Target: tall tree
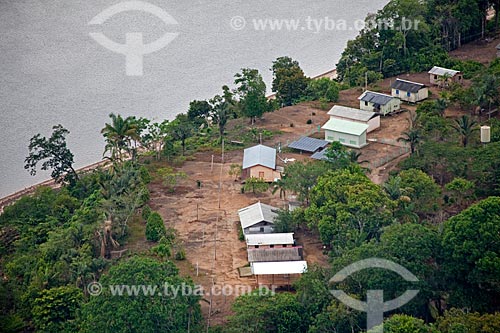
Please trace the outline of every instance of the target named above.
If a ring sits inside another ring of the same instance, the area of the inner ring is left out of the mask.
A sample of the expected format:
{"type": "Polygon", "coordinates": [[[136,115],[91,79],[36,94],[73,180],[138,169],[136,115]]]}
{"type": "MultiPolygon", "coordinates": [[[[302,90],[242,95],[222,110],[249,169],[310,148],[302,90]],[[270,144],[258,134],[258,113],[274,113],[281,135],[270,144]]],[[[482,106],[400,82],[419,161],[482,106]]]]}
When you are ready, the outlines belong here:
{"type": "Polygon", "coordinates": [[[217,95],[210,100],[211,110],[211,115],[213,119],[214,123],[216,123],[219,131],[220,138],[222,139],[226,126],[227,122],[234,113],[234,107],[235,103],[233,97],[233,95],[227,86],[222,86],[223,92],[222,97],[221,95],[217,95]]]}
{"type": "Polygon", "coordinates": [[[169,130],[172,137],[176,140],[181,142],[182,150],[182,155],[184,155],[186,148],[186,140],[193,135],[194,130],[193,125],[189,120],[186,114],[178,114],[174,121],[169,124],[169,130]]]}
{"type": "Polygon", "coordinates": [[[112,112],[109,116],[111,120],[111,123],[106,123],[104,128],[101,131],[106,140],[105,154],[109,152],[111,156],[109,157],[112,161],[123,162],[125,153],[130,153],[132,158],[135,158],[136,152],[132,145],[132,141],[136,140],[139,141],[140,137],[138,133],[138,129],[137,124],[132,117],[128,117],[124,118],[120,115],[116,115],[112,112]]]}
{"type": "Polygon", "coordinates": [[[298,62],[289,57],[278,57],[273,63],[271,70],[273,73],[272,92],[276,92],[276,96],[279,103],[285,106],[292,105],[295,101],[304,96],[309,80],[305,75],[298,62]]]}
{"type": "Polygon", "coordinates": [[[255,118],[263,116],[262,114],[270,110],[270,106],[265,95],[266,93],[266,86],[260,74],[257,69],[243,68],[239,74],[238,72],[235,76],[236,93],[239,98],[239,107],[242,114],[251,119],[251,123],[254,123],[255,118]]]}
{"type": "Polygon", "coordinates": [[[25,169],[29,169],[31,175],[36,175],[38,162],[42,162],[41,170],[45,170],[52,169],[51,175],[57,182],[66,181],[73,183],[79,179],[78,175],[73,166],[74,162],[73,160],[74,156],[67,146],[66,139],[66,135],[71,133],[60,124],[53,127],[53,132],[50,138],[42,137],[40,133],[32,137],[28,147],[29,151],[29,155],[25,160],[25,169]]]}
{"type": "Polygon", "coordinates": [[[460,135],[463,147],[467,147],[468,144],[471,138],[474,133],[475,132],[479,130],[477,127],[477,122],[466,115],[463,115],[463,116],[456,120],[452,127],[456,130],[455,131],[460,135]]]}

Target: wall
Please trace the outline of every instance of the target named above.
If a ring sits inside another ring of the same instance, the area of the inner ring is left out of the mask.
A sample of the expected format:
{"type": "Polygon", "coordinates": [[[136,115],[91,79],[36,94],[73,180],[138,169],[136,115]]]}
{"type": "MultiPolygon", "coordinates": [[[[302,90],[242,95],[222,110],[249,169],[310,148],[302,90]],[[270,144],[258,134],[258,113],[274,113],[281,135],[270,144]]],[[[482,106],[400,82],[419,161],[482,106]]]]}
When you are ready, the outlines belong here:
{"type": "Polygon", "coordinates": [[[272,233],[273,231],[273,224],[266,222],[261,222],[249,227],[244,229],[244,234],[248,234],[265,233],[272,233]],[[264,228],[264,231],[261,231],[260,228],[264,228]]]}
{"type": "Polygon", "coordinates": [[[337,141],[341,143],[346,146],[356,148],[363,148],[366,144],[366,132],[359,136],[343,133],[327,130],[325,130],[325,140],[330,142],[337,141]]]}

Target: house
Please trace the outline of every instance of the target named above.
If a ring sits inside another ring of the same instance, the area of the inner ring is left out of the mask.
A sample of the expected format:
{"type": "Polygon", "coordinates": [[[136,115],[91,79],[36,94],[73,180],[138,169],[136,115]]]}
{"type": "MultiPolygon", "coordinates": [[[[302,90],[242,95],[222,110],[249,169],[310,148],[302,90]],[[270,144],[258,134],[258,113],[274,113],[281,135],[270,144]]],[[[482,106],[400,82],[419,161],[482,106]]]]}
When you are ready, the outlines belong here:
{"type": "Polygon", "coordinates": [[[280,262],[252,262],[250,265],[252,273],[256,278],[257,284],[262,285],[288,286],[294,283],[301,275],[307,271],[307,261],[282,261],[280,262]]]}
{"type": "Polygon", "coordinates": [[[274,220],[277,216],[278,208],[258,202],[254,204],[244,208],[238,210],[238,214],[240,219],[241,227],[245,235],[259,233],[263,234],[266,233],[272,233],[273,231],[274,220]]]}
{"type": "Polygon", "coordinates": [[[327,141],[309,137],[301,137],[300,139],[289,144],[288,147],[293,149],[298,150],[302,153],[303,152],[314,153],[323,150],[329,143],[327,141]]]}
{"type": "Polygon", "coordinates": [[[248,261],[249,263],[260,262],[272,262],[295,261],[299,261],[303,260],[303,248],[300,246],[296,247],[280,248],[254,249],[247,249],[248,261]]]}
{"type": "Polygon", "coordinates": [[[462,83],[463,77],[462,72],[456,70],[439,67],[435,66],[428,72],[430,76],[430,83],[434,85],[439,85],[437,86],[445,87],[449,86],[450,82],[462,83]]]}
{"type": "Polygon", "coordinates": [[[325,130],[325,140],[330,142],[337,141],[346,146],[354,148],[361,148],[367,145],[366,138],[369,125],[362,123],[348,120],[338,119],[329,119],[322,128],[325,130]]]}
{"type": "Polygon", "coordinates": [[[244,150],[242,170],[242,178],[245,179],[253,177],[262,179],[269,183],[281,178],[281,174],[276,165],[276,149],[262,145],[258,145],[244,150]]]}
{"type": "Polygon", "coordinates": [[[360,109],[366,111],[370,111],[375,112],[383,116],[390,114],[395,111],[400,110],[400,104],[401,102],[399,98],[394,97],[390,95],[369,91],[366,91],[357,99],[360,100],[360,109]]]}
{"type": "Polygon", "coordinates": [[[255,248],[272,248],[289,247],[294,246],[295,242],[293,237],[293,233],[271,233],[267,234],[249,234],[245,236],[246,243],[248,249],[255,248]]]}
{"type": "Polygon", "coordinates": [[[330,119],[341,119],[346,120],[363,123],[368,125],[367,133],[368,133],[380,127],[380,115],[378,115],[374,112],[370,111],[365,111],[358,109],[337,105],[334,105],[328,113],[330,115],[330,119]]]}
{"type": "Polygon", "coordinates": [[[411,103],[415,103],[419,102],[428,98],[429,94],[428,87],[424,84],[403,80],[398,78],[391,86],[392,92],[392,96],[397,97],[404,101],[411,103]]]}

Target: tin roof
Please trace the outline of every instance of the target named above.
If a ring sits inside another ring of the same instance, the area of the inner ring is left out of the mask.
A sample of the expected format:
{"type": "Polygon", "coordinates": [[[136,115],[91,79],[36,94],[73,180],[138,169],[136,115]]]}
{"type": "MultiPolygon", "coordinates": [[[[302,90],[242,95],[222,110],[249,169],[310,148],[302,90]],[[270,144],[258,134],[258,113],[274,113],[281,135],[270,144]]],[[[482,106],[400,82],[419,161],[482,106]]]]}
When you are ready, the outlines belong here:
{"type": "Polygon", "coordinates": [[[346,106],[334,105],[328,113],[328,115],[335,117],[345,118],[358,121],[366,122],[376,116],[375,112],[368,111],[364,111],[359,109],[347,107],[346,106]]]}
{"type": "Polygon", "coordinates": [[[368,102],[379,105],[385,105],[391,101],[394,97],[390,95],[375,92],[369,91],[365,91],[358,99],[362,101],[368,102]]]}
{"type": "Polygon", "coordinates": [[[427,73],[440,76],[449,75],[450,77],[454,77],[457,74],[461,72],[456,70],[444,68],[442,67],[435,66],[427,73]]]}
{"type": "Polygon", "coordinates": [[[322,128],[323,129],[353,135],[360,135],[367,130],[369,126],[367,124],[358,122],[340,119],[334,119],[336,118],[328,120],[322,128]]]}
{"type": "Polygon", "coordinates": [[[273,262],[294,261],[298,261],[303,260],[303,251],[302,247],[279,247],[277,248],[268,248],[248,249],[247,253],[249,262],[273,262]]]}
{"type": "Polygon", "coordinates": [[[244,229],[263,221],[270,223],[274,223],[274,219],[276,218],[277,214],[278,208],[258,202],[254,204],[244,208],[238,210],[238,213],[240,220],[242,228],[244,229]]]}
{"type": "Polygon", "coordinates": [[[246,235],[246,240],[247,246],[264,245],[293,245],[294,243],[293,233],[271,233],[269,234],[252,234],[246,235]]]}
{"type": "Polygon", "coordinates": [[[245,169],[258,165],[264,166],[274,170],[276,166],[276,149],[262,145],[256,145],[258,146],[251,147],[244,150],[243,164],[242,168],[245,169]]]}
{"type": "Polygon", "coordinates": [[[391,88],[396,89],[407,92],[416,93],[420,90],[425,87],[425,84],[423,84],[415,82],[403,80],[398,78],[391,86],[391,88]]]}

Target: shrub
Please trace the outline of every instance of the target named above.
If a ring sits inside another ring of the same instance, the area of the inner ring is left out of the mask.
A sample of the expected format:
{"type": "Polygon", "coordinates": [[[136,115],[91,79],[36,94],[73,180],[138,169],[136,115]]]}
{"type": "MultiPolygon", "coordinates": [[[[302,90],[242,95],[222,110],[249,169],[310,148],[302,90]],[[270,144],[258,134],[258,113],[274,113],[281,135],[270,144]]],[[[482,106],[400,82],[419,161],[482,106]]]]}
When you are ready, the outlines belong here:
{"type": "Polygon", "coordinates": [[[178,260],[185,260],[186,258],[185,250],[181,248],[181,249],[178,250],[175,255],[175,259],[178,260]]]}
{"type": "Polygon", "coordinates": [[[149,216],[147,220],[146,229],[146,239],[150,241],[158,242],[162,237],[166,235],[166,228],[165,228],[163,220],[160,215],[156,212],[152,212],[149,216]]]}
{"type": "Polygon", "coordinates": [[[149,205],[145,205],[142,209],[142,211],[141,215],[144,220],[147,221],[149,217],[152,212],[151,207],[149,205]]]}
{"type": "Polygon", "coordinates": [[[310,119],[309,118],[306,122],[306,124],[312,124],[312,120],[310,119]]]}

